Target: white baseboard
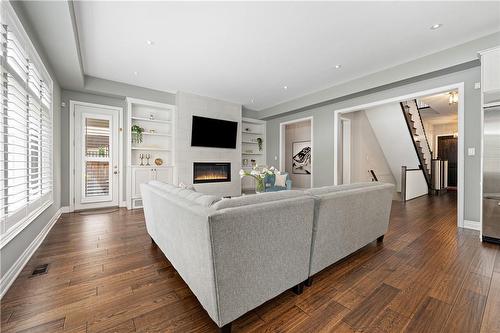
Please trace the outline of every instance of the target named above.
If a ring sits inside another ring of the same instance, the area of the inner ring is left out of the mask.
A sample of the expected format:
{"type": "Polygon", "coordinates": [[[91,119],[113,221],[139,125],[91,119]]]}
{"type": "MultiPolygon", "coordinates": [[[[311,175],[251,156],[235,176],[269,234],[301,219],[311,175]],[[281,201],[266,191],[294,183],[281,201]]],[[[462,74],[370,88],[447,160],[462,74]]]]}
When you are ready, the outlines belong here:
{"type": "Polygon", "coordinates": [[[480,222],[478,221],[464,220],[463,228],[475,230],[479,231],[480,229],[480,222]]]}
{"type": "Polygon", "coordinates": [[[119,207],[127,207],[127,201],[122,201],[119,205],[119,207]]]}
{"type": "Polygon", "coordinates": [[[70,213],[71,211],[69,206],[65,206],[61,207],[61,213],[70,213]]]}
{"type": "Polygon", "coordinates": [[[0,281],[0,299],[2,298],[20,273],[29,260],[41,244],[51,229],[59,218],[62,212],[62,208],[60,208],[33,241],[26,249],[17,260],[10,268],[2,277],[0,281]]]}

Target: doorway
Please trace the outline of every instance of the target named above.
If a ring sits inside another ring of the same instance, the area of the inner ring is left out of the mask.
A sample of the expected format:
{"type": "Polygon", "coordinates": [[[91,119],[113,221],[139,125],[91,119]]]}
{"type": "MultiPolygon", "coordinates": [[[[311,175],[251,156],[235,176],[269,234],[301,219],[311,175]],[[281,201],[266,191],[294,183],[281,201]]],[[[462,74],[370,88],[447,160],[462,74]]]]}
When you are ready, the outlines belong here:
{"type": "Polygon", "coordinates": [[[457,166],[458,144],[458,138],[454,135],[442,135],[437,137],[437,158],[443,160],[448,160],[448,189],[456,190],[457,184],[457,166]]]}
{"type": "Polygon", "coordinates": [[[351,184],[351,119],[345,118],[340,118],[339,126],[339,162],[338,166],[340,170],[339,169],[339,174],[341,178],[339,180],[339,184],[351,184]]]}
{"type": "Polygon", "coordinates": [[[70,203],[70,211],[114,207],[120,206],[120,186],[121,152],[120,123],[121,119],[120,112],[121,108],[112,107],[101,105],[72,101],[70,105],[72,110],[72,124],[74,137],[71,155],[72,162],[70,166],[74,172],[70,170],[72,189],[70,187],[70,198],[72,205],[70,203]]]}
{"type": "Polygon", "coordinates": [[[280,125],[280,171],[287,173],[292,183],[292,188],[311,188],[313,184],[313,117],[308,117],[282,123],[280,125]]]}

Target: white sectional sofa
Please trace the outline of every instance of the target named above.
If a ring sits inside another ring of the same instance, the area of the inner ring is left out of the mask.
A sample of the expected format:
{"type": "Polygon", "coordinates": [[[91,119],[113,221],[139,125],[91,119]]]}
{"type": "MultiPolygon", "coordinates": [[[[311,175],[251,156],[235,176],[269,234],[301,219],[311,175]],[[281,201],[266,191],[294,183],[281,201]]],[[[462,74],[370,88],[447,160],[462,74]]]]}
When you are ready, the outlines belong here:
{"type": "Polygon", "coordinates": [[[382,238],[387,229],[394,186],[389,184],[367,183],[319,188],[306,191],[292,191],[272,192],[221,200],[217,197],[203,194],[155,181],[141,185],[147,231],[198,299],[209,315],[223,332],[230,332],[232,321],[290,288],[297,293],[301,293],[304,280],[311,284],[313,275],[372,241],[382,238]]]}
{"type": "Polygon", "coordinates": [[[267,193],[257,196],[247,196],[217,201],[216,197],[205,195],[158,182],[153,181],[141,186],[147,231],[198,299],[215,323],[225,331],[230,331],[230,323],[237,318],[290,288],[297,286],[295,292],[300,292],[304,281],[308,278],[314,213],[314,199],[300,191],[292,191],[267,193]]]}

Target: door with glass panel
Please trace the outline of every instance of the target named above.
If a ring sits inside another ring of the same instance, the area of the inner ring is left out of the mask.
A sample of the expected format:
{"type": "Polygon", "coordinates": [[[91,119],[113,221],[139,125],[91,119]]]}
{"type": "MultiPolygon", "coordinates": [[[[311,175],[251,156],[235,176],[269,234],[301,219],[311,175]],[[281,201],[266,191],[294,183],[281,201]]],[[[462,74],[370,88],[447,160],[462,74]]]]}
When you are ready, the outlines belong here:
{"type": "Polygon", "coordinates": [[[75,178],[75,210],[110,207],[118,205],[118,128],[118,110],[75,104],[75,178]]]}

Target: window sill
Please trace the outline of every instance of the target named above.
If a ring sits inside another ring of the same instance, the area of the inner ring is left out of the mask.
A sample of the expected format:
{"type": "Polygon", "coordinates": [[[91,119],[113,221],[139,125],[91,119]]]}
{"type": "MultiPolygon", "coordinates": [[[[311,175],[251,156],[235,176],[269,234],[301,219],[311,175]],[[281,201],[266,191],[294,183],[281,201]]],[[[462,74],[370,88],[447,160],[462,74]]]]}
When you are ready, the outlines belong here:
{"type": "Polygon", "coordinates": [[[1,236],[0,245],[0,250],[6,245],[13,239],[29,225],[37,218],[39,217],[42,212],[43,212],[53,204],[53,200],[50,200],[43,204],[37,209],[29,214],[28,216],[23,219],[7,232],[1,236]]]}

